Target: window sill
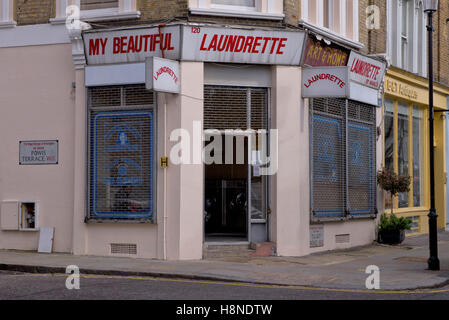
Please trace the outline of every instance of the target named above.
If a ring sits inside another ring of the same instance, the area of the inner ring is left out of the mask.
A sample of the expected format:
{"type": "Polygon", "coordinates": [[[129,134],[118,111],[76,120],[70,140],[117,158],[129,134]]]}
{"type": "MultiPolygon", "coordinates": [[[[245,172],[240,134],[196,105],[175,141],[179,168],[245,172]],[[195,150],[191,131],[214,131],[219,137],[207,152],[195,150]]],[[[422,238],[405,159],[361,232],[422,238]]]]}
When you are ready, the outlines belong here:
{"type": "Polygon", "coordinates": [[[12,28],[16,26],[17,24],[17,22],[15,21],[3,21],[1,22],[0,23],[0,29],[3,28],[12,28]]]}
{"type": "Polygon", "coordinates": [[[190,13],[194,15],[202,15],[215,16],[230,17],[243,18],[254,19],[273,20],[277,20],[279,21],[284,19],[285,15],[277,13],[264,13],[255,11],[233,10],[228,10],[212,8],[208,9],[209,8],[190,8],[190,13]]]}
{"type": "MultiPolygon", "coordinates": [[[[80,18],[81,21],[89,22],[108,21],[117,20],[121,20],[138,19],[141,15],[141,11],[133,11],[119,12],[118,9],[102,9],[100,10],[95,10],[81,11],[80,18]]],[[[67,19],[66,17],[61,17],[57,18],[51,18],[50,23],[54,25],[59,24],[65,24],[67,19]]]]}
{"type": "Polygon", "coordinates": [[[324,36],[329,39],[346,45],[355,49],[360,49],[364,47],[364,44],[361,43],[348,38],[338,34],[326,28],[317,26],[303,20],[299,20],[299,25],[311,30],[324,36]]]}

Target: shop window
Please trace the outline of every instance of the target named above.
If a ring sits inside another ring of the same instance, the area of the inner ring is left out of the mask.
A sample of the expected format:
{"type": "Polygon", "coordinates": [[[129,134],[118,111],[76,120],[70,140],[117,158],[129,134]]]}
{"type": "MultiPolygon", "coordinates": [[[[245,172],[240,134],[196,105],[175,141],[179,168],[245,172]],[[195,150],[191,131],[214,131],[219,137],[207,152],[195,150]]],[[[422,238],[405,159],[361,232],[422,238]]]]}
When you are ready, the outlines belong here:
{"type": "Polygon", "coordinates": [[[155,180],[154,161],[154,113],[153,94],[145,89],[144,85],[127,86],[95,87],[88,89],[89,127],[89,208],[88,216],[92,219],[139,219],[154,220],[154,215],[155,180]]]}
{"type": "Polygon", "coordinates": [[[376,215],[375,146],[375,107],[345,99],[326,98],[312,99],[311,136],[311,157],[310,162],[312,174],[312,185],[311,199],[312,221],[333,220],[340,220],[350,218],[374,217],[376,215]]]}
{"type": "Polygon", "coordinates": [[[401,101],[396,101],[389,99],[385,99],[385,111],[384,120],[385,144],[384,165],[388,170],[393,171],[400,175],[407,175],[411,177],[410,191],[399,194],[392,204],[389,196],[385,196],[385,209],[391,209],[392,205],[394,209],[421,207],[425,206],[424,199],[425,192],[424,187],[425,172],[424,171],[424,158],[425,154],[424,147],[425,143],[424,116],[424,109],[418,106],[410,105],[401,101]]]}
{"type": "Polygon", "coordinates": [[[35,202],[20,202],[19,209],[19,229],[24,230],[37,229],[37,207],[35,202]]]}

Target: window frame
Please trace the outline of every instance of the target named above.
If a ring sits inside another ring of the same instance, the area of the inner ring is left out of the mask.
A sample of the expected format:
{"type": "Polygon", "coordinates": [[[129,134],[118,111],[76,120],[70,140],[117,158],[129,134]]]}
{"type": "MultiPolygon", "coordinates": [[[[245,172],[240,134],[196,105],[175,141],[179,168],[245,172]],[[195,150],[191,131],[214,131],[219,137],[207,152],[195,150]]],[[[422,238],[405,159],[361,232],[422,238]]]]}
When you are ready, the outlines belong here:
{"type": "Polygon", "coordinates": [[[375,219],[377,215],[376,171],[377,155],[376,132],[376,122],[377,114],[376,110],[372,110],[373,119],[369,121],[361,119],[361,111],[360,107],[376,108],[370,105],[345,98],[313,98],[308,100],[311,108],[309,116],[309,135],[310,190],[310,222],[327,222],[344,221],[360,219],[375,219]],[[328,123],[335,124],[341,134],[340,141],[341,150],[337,150],[339,155],[340,167],[340,173],[342,176],[338,182],[334,180],[338,185],[337,196],[342,202],[338,208],[334,208],[326,214],[325,210],[316,210],[314,196],[315,174],[320,171],[315,171],[315,142],[314,125],[316,120],[328,123]],[[367,186],[369,190],[368,195],[368,209],[363,209],[359,207],[350,208],[352,204],[350,194],[351,184],[350,180],[355,176],[351,174],[351,167],[358,166],[351,163],[350,156],[352,150],[350,134],[351,129],[354,129],[368,132],[368,162],[373,166],[369,168],[371,173],[367,186]],[[328,100],[325,104],[326,108],[330,108],[329,99],[332,100],[333,112],[319,110],[315,110],[315,99],[319,100],[324,99],[328,100]],[[341,109],[340,115],[335,114],[335,104],[339,104],[341,109]],[[358,112],[357,119],[350,114],[349,110],[358,112]]]}
{"type": "Polygon", "coordinates": [[[79,10],[79,19],[88,22],[105,21],[118,20],[137,19],[141,17],[141,12],[137,10],[137,0],[118,0],[118,5],[117,7],[102,9],[80,10],[80,0],[56,0],[56,14],[55,18],[50,18],[50,24],[61,24],[66,23],[67,13],[67,9],[70,5],[71,1],[79,10]]]}
{"type": "Polygon", "coordinates": [[[188,3],[189,13],[193,15],[201,15],[238,18],[249,19],[270,20],[281,21],[285,18],[283,2],[278,3],[277,0],[255,0],[255,6],[253,7],[232,5],[222,5],[212,4],[210,0],[189,0],[188,3]]]}
{"type": "Polygon", "coordinates": [[[345,0],[301,0],[301,13],[299,21],[299,24],[325,36],[332,40],[340,42],[357,49],[361,49],[364,45],[359,42],[359,0],[351,0],[351,4],[345,0]],[[330,11],[328,17],[328,23],[325,22],[325,12],[330,11]],[[338,8],[338,13],[335,12],[334,8],[338,8]],[[329,23],[329,27],[324,26],[329,23]],[[352,9],[352,13],[348,11],[352,9]]]}
{"type": "Polygon", "coordinates": [[[232,10],[251,11],[253,12],[258,11],[257,8],[257,0],[254,1],[254,6],[247,6],[233,5],[229,5],[215,4],[214,5],[213,0],[211,0],[211,8],[214,9],[232,10]]]}
{"type": "MultiPolygon", "coordinates": [[[[428,154],[429,146],[428,141],[429,139],[428,122],[424,120],[428,118],[428,111],[425,105],[394,97],[386,96],[385,99],[393,102],[393,106],[394,110],[393,115],[393,165],[394,171],[397,175],[399,171],[398,147],[399,148],[398,142],[399,131],[398,125],[399,111],[398,112],[399,102],[406,104],[408,109],[408,143],[409,163],[408,174],[411,178],[410,185],[410,190],[408,193],[408,207],[399,208],[399,201],[398,196],[394,197],[393,202],[393,213],[406,213],[418,211],[429,211],[428,193],[429,181],[428,165],[428,161],[427,157],[423,157],[420,162],[420,170],[422,178],[421,185],[422,183],[421,206],[414,206],[414,184],[413,131],[413,111],[415,107],[418,107],[422,113],[422,129],[423,135],[420,140],[423,144],[422,149],[424,150],[424,154],[428,154]]],[[[385,102],[382,108],[383,119],[383,156],[382,154],[383,162],[381,163],[385,164],[385,148],[386,144],[385,127],[385,102]]],[[[391,212],[391,207],[387,208],[386,201],[391,196],[384,191],[384,209],[387,213],[391,212]]]]}
{"type": "MultiPolygon", "coordinates": [[[[86,110],[87,114],[86,123],[86,163],[86,198],[85,223],[140,223],[157,224],[157,193],[158,171],[158,132],[157,119],[158,115],[157,100],[157,94],[153,91],[153,104],[149,105],[135,104],[137,105],[127,105],[113,106],[92,107],[88,102],[89,92],[89,88],[97,88],[103,86],[96,86],[92,87],[86,87],[86,110]],[[112,112],[110,111],[122,112],[133,111],[137,112],[152,111],[152,140],[151,155],[152,159],[150,168],[151,176],[150,187],[152,191],[152,217],[131,217],[127,218],[119,217],[115,218],[98,216],[91,213],[91,199],[92,195],[91,190],[92,185],[91,176],[92,167],[91,164],[92,157],[91,153],[92,147],[92,113],[93,111],[104,112],[112,112]]],[[[109,85],[108,87],[116,87],[121,88],[121,99],[123,102],[123,91],[129,85],[109,85]]]]}
{"type": "Polygon", "coordinates": [[[0,28],[16,27],[17,23],[14,19],[14,14],[16,10],[16,4],[14,0],[0,0],[0,28]]]}

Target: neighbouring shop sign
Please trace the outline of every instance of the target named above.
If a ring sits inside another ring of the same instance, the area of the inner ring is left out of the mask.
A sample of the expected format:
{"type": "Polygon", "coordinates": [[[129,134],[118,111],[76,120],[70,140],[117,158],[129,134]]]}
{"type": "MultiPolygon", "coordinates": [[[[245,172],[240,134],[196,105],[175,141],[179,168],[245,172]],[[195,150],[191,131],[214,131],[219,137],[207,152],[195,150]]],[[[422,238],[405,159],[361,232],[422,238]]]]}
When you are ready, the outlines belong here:
{"type": "Polygon", "coordinates": [[[180,26],[169,26],[165,27],[160,27],[115,30],[100,32],[88,32],[83,34],[86,58],[89,65],[106,64],[122,63],[143,62],[148,57],[154,56],[177,60],[180,55],[180,26]]]}
{"type": "Polygon", "coordinates": [[[58,140],[44,140],[42,141],[20,141],[19,146],[19,165],[28,165],[51,164],[58,164],[58,140]]]}
{"type": "Polygon", "coordinates": [[[303,60],[301,65],[308,66],[316,67],[323,66],[346,66],[348,61],[350,50],[334,45],[327,45],[311,36],[309,36],[306,41],[304,53],[303,60]]]}
{"type": "Polygon", "coordinates": [[[299,65],[305,39],[305,32],[253,30],[210,27],[194,26],[184,26],[183,30],[182,53],[181,59],[189,61],[219,62],[232,63],[262,64],[285,65],[299,65]]]}
{"type": "Polygon", "coordinates": [[[172,60],[159,58],[156,57],[146,58],[146,88],[157,92],[180,93],[180,88],[179,63],[180,62],[172,60]]]}
{"type": "Polygon", "coordinates": [[[318,67],[314,68],[304,68],[302,75],[302,96],[306,98],[319,97],[346,97],[348,94],[348,74],[347,67],[318,67]]]}
{"type": "Polygon", "coordinates": [[[348,62],[349,74],[350,80],[355,82],[375,89],[379,89],[381,85],[385,72],[386,68],[385,64],[379,61],[359,54],[353,51],[350,56],[348,62]]]}

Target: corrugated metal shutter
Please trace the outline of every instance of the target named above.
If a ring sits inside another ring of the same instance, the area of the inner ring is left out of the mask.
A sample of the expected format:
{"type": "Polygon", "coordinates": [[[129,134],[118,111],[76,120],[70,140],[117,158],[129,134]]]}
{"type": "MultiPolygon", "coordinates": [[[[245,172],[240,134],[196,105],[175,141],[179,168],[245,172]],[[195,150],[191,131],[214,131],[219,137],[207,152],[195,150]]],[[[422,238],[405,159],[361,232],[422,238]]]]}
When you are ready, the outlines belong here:
{"type": "Polygon", "coordinates": [[[348,202],[349,214],[354,217],[361,217],[375,215],[376,183],[375,145],[376,141],[375,108],[372,106],[349,100],[348,103],[348,202]]]}
{"type": "Polygon", "coordinates": [[[153,188],[154,182],[153,169],[154,131],[153,94],[145,89],[145,85],[94,87],[88,89],[89,127],[89,218],[112,218],[117,219],[130,218],[149,219],[153,218],[153,188]]]}
{"type": "Polygon", "coordinates": [[[346,103],[344,99],[335,99],[322,98],[313,100],[313,119],[311,127],[312,133],[311,137],[312,155],[311,167],[313,172],[312,177],[312,210],[314,218],[334,218],[338,219],[345,216],[345,195],[346,183],[345,156],[344,152],[345,148],[345,136],[344,113],[346,103]]]}
{"type": "Polygon", "coordinates": [[[255,130],[262,129],[267,129],[267,90],[262,88],[220,87],[222,86],[206,86],[204,90],[204,129],[215,129],[219,130],[232,129],[240,129],[245,130],[250,128],[255,130]],[[251,110],[249,110],[248,105],[249,100],[251,110]],[[250,119],[248,118],[248,114],[251,114],[250,119]]]}
{"type": "Polygon", "coordinates": [[[80,9],[83,10],[103,9],[108,8],[118,8],[118,5],[119,1],[117,0],[81,0],[80,3],[80,9]]]}
{"type": "Polygon", "coordinates": [[[323,220],[338,220],[350,217],[354,218],[375,216],[376,212],[375,205],[376,201],[375,160],[375,108],[369,105],[344,99],[326,98],[312,99],[311,124],[310,128],[311,132],[311,201],[312,221],[323,220]]]}

